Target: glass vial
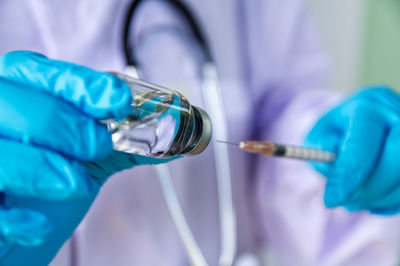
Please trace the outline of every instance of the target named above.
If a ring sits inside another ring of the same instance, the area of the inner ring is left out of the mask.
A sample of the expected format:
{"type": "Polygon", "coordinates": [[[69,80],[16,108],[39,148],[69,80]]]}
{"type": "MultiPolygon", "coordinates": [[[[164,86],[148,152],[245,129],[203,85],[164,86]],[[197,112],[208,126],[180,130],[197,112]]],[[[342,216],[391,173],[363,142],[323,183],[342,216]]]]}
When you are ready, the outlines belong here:
{"type": "Polygon", "coordinates": [[[184,96],[170,89],[135,79],[127,75],[119,73],[110,73],[115,75],[126,82],[130,88],[133,98],[133,113],[123,121],[106,120],[108,130],[111,132],[114,149],[120,151],[154,157],[169,157],[177,155],[192,155],[201,153],[208,145],[210,141],[212,132],[212,125],[208,114],[203,110],[190,104],[184,96]]]}

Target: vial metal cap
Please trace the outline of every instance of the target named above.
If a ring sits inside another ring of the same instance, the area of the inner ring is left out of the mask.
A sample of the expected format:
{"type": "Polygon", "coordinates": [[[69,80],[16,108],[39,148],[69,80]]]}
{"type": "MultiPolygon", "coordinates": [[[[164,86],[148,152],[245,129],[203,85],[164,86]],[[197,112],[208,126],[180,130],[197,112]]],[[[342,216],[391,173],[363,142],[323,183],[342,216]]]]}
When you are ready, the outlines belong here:
{"type": "Polygon", "coordinates": [[[209,116],[205,111],[198,107],[197,107],[192,106],[199,112],[200,116],[202,125],[200,136],[200,137],[193,149],[186,154],[189,155],[195,155],[199,154],[203,151],[204,151],[210,142],[212,134],[212,124],[211,120],[209,116]]]}

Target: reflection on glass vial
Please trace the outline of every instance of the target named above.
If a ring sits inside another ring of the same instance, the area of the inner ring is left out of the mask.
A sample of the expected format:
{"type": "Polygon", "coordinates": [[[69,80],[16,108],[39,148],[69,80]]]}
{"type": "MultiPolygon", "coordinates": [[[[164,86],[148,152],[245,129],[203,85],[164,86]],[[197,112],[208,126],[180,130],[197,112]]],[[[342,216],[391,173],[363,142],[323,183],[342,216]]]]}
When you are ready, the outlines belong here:
{"type": "Polygon", "coordinates": [[[197,154],[203,151],[207,146],[211,138],[211,134],[212,128],[210,119],[206,112],[197,107],[191,105],[184,96],[172,90],[138,80],[123,74],[117,73],[112,73],[126,82],[129,86],[131,90],[133,98],[133,113],[123,121],[119,121],[107,120],[108,129],[112,134],[114,149],[125,152],[139,154],[154,157],[168,157],[176,155],[188,155],[197,154]]]}

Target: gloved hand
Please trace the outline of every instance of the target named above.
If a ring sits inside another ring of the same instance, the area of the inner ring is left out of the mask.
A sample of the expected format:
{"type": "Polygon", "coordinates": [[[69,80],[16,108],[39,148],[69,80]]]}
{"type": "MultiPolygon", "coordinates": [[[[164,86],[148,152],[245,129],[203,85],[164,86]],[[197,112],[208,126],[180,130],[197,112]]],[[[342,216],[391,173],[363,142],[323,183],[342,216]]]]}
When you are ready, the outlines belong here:
{"type": "Polygon", "coordinates": [[[65,240],[66,241],[85,214],[104,180],[114,172],[140,164],[164,162],[146,157],[113,152],[111,137],[105,126],[100,124],[97,120],[110,119],[122,119],[132,112],[130,90],[124,82],[109,74],[102,73],[77,65],[59,61],[51,60],[40,54],[26,51],[7,53],[0,58],[0,188],[2,192],[0,212],[0,255],[5,252],[7,246],[18,244],[0,260],[6,264],[19,265],[16,260],[27,257],[18,251],[28,252],[33,249],[30,265],[47,264],[65,240]],[[38,248],[26,248],[22,246],[39,246],[38,248]],[[49,243],[42,244],[47,238],[49,243]]]}
{"type": "Polygon", "coordinates": [[[306,145],[329,150],[337,154],[337,160],[333,163],[329,164],[313,163],[315,168],[327,177],[324,199],[325,205],[332,208],[343,204],[347,209],[353,211],[366,209],[373,213],[386,215],[400,212],[400,102],[400,95],[384,87],[363,90],[322,117],[310,132],[306,140],[306,145]]]}

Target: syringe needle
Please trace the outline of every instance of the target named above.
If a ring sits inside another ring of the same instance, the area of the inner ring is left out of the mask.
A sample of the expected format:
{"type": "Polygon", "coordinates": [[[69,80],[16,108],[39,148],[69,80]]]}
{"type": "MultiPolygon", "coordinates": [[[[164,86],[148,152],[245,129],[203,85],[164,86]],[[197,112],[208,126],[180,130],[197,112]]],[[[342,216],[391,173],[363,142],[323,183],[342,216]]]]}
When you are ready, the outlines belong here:
{"type": "Polygon", "coordinates": [[[216,142],[228,144],[239,146],[240,144],[241,143],[237,143],[228,141],[216,140],[216,142]]]}

